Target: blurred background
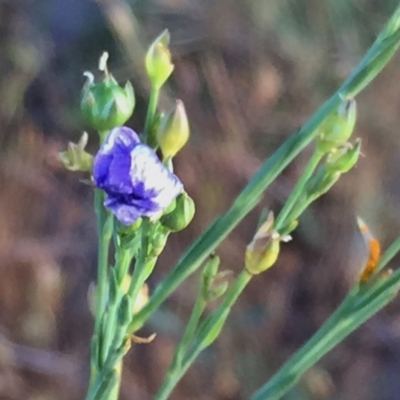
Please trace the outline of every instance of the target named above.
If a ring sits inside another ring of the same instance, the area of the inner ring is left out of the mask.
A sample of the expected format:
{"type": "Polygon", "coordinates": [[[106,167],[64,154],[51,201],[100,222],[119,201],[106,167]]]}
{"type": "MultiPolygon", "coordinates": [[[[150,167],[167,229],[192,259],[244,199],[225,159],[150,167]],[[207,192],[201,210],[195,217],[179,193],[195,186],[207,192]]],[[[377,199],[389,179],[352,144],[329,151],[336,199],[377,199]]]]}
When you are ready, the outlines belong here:
{"type": "MultiPolygon", "coordinates": [[[[148,87],[143,71],[143,50],[165,27],[171,31],[175,73],[162,94],[160,108],[168,109],[178,97],[184,101],[191,121],[191,141],[176,158],[176,170],[197,205],[197,217],[186,231],[172,236],[149,283],[152,291],[184,249],[214,217],[224,211],[265,158],[327,98],[352,69],[398,3],[394,0],[133,0],[1,0],[0,11],[0,399],[19,400],[83,399],[88,379],[89,342],[93,323],[87,305],[87,289],[96,276],[96,239],[91,189],[80,182],[81,175],[64,171],[55,155],[70,141],[76,141],[85,127],[78,112],[84,70],[96,70],[99,56],[106,49],[110,54],[109,68],[120,81],[132,80],[137,96],[137,108],[129,124],[140,132],[144,120],[148,87]]],[[[356,226],[356,215],[361,215],[385,247],[400,233],[400,112],[400,53],[358,99],[359,115],[355,136],[362,138],[364,156],[355,168],[303,215],[293,241],[285,245],[278,264],[252,281],[235,307],[219,340],[200,357],[173,393],[172,399],[246,400],[323,322],[351,287],[367,255],[356,226]]],[[[311,369],[286,399],[400,400],[400,303],[398,298],[311,369]]],[[[150,400],[160,383],[193,304],[198,276],[194,276],[174,293],[141,332],[145,335],[157,332],[157,339],[150,345],[137,345],[127,358],[120,399],[150,400]]],[[[245,245],[251,240],[262,207],[279,210],[311,152],[307,148],[269,189],[259,208],[250,214],[219,248],[223,268],[237,272],[242,268],[245,245]]],[[[92,135],[88,146],[95,153],[98,139],[92,135]]]]}

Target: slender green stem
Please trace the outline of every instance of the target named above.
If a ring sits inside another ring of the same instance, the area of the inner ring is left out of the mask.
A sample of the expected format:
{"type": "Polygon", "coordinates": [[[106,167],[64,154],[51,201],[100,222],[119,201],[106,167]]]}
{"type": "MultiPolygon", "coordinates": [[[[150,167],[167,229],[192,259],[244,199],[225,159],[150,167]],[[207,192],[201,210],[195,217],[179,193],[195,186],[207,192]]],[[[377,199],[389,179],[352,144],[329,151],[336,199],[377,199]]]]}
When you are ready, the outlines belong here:
{"type": "Polygon", "coordinates": [[[305,210],[309,207],[312,202],[316,200],[316,198],[308,198],[305,196],[301,196],[298,202],[294,208],[292,209],[287,217],[287,222],[292,221],[298,219],[305,210]]]}
{"type": "MultiPolygon", "coordinates": [[[[105,362],[103,367],[95,377],[95,378],[89,387],[85,400],[96,400],[102,397],[100,392],[102,387],[110,374],[110,372],[117,368],[118,364],[121,360],[128,350],[128,348],[124,347],[120,347],[115,351],[110,353],[107,358],[105,362]]],[[[120,379],[120,373],[119,376],[120,379]]]]}
{"type": "Polygon", "coordinates": [[[182,361],[177,368],[167,375],[154,399],[155,400],[166,400],[169,396],[181,378],[197,357],[199,353],[211,344],[219,334],[233,305],[244,289],[250,281],[252,277],[246,270],[242,270],[236,279],[229,288],[224,298],[217,308],[206,318],[197,331],[194,338],[193,343],[185,353],[182,361]]]}
{"type": "Polygon", "coordinates": [[[132,300],[134,302],[142,286],[145,282],[152,271],[156,263],[157,258],[153,257],[148,257],[149,247],[149,238],[151,235],[151,225],[150,221],[146,218],[144,218],[141,227],[141,245],[139,254],[135,264],[135,266],[128,291],[129,296],[132,300]]]}
{"type": "Polygon", "coordinates": [[[185,329],[181,340],[177,346],[175,350],[174,357],[170,366],[171,371],[173,371],[180,367],[181,362],[185,351],[186,351],[187,347],[192,339],[198,326],[199,321],[202,314],[205,308],[206,304],[205,300],[199,290],[199,294],[196,300],[194,305],[188,322],[185,329]]]}
{"type": "Polygon", "coordinates": [[[204,310],[206,305],[206,301],[201,295],[197,298],[190,317],[186,328],[182,337],[182,339],[177,348],[178,360],[182,358],[183,354],[183,350],[188,346],[193,337],[198,325],[201,316],[204,310]]]}
{"type": "Polygon", "coordinates": [[[315,170],[325,153],[315,150],[313,154],[305,166],[304,170],[285,203],[278,215],[275,221],[274,227],[278,232],[286,223],[290,223],[291,221],[286,219],[290,213],[295,207],[298,200],[302,193],[307,182],[315,170]]]}
{"type": "Polygon", "coordinates": [[[112,233],[112,230],[109,225],[107,213],[103,205],[104,193],[99,189],[95,189],[94,194],[94,204],[97,222],[98,242],[98,263],[97,278],[96,291],[95,330],[97,333],[100,322],[100,320],[105,310],[108,294],[108,261],[109,245],[112,233]]]}
{"type": "Polygon", "coordinates": [[[120,359],[113,370],[113,375],[112,375],[114,379],[109,383],[110,387],[108,393],[103,393],[100,395],[102,395],[101,399],[104,400],[118,400],[119,396],[120,389],[122,377],[123,359],[120,359]]]}
{"type": "Polygon", "coordinates": [[[109,246],[112,234],[112,217],[107,212],[103,205],[104,193],[99,189],[94,189],[94,207],[96,216],[98,243],[98,261],[97,278],[95,296],[94,333],[91,342],[91,358],[90,385],[93,381],[98,371],[101,361],[101,354],[102,350],[100,346],[101,327],[101,323],[106,307],[108,299],[108,264],[109,246]]]}
{"type": "Polygon", "coordinates": [[[118,311],[124,292],[121,287],[123,277],[121,272],[128,270],[131,259],[129,250],[119,247],[117,249],[115,271],[116,269],[116,274],[119,279],[119,284],[120,286],[117,291],[115,299],[112,299],[112,302],[109,306],[106,313],[106,322],[104,325],[105,332],[104,330],[102,349],[102,359],[104,363],[113,347],[113,341],[117,326],[118,315],[118,311]]]}
{"type": "Polygon", "coordinates": [[[175,350],[173,358],[166,373],[162,384],[158,392],[154,398],[154,400],[160,400],[168,397],[170,393],[179,381],[181,375],[182,360],[198,325],[198,322],[204,310],[206,303],[200,295],[196,300],[189,320],[181,340],[175,350]]]}
{"type": "Polygon", "coordinates": [[[154,139],[150,136],[152,132],[151,133],[152,125],[153,125],[156,113],[158,100],[160,91],[158,89],[154,89],[152,88],[150,92],[149,102],[146,117],[144,129],[144,141],[149,144],[153,144],[154,139]]]}

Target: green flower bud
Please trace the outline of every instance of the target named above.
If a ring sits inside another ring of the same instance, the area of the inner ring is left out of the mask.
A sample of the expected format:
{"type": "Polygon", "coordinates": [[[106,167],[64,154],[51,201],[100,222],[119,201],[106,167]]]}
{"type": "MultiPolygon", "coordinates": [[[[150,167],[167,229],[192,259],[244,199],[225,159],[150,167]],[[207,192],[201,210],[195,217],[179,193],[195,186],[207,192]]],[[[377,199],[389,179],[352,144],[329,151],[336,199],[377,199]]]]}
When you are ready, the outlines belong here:
{"type": "Polygon", "coordinates": [[[229,286],[229,283],[225,281],[226,282],[223,282],[214,287],[209,288],[206,299],[207,301],[211,301],[216,299],[220,297],[225,293],[229,286]]]}
{"type": "Polygon", "coordinates": [[[326,163],[326,167],[328,172],[336,172],[345,173],[349,171],[357,162],[361,153],[361,141],[359,138],[353,145],[349,145],[341,149],[337,149],[329,154],[326,163]]]}
{"type": "Polygon", "coordinates": [[[211,254],[205,265],[203,269],[202,276],[202,285],[207,291],[210,286],[218,271],[218,269],[220,262],[220,258],[216,253],[212,253],[214,254],[211,254]]]}
{"type": "Polygon", "coordinates": [[[85,122],[93,128],[100,132],[105,132],[113,128],[124,124],[132,115],[135,104],[135,98],[133,88],[129,81],[122,88],[112,75],[108,73],[106,65],[108,54],[105,52],[100,61],[100,69],[104,70],[105,78],[100,83],[94,83],[94,76],[89,72],[84,73],[88,79],[82,90],[81,108],[81,112],[85,122]]]}
{"type": "Polygon", "coordinates": [[[245,267],[248,272],[253,275],[260,274],[275,264],[279,254],[281,237],[277,232],[273,230],[274,216],[270,212],[266,220],[258,229],[251,243],[247,246],[245,254],[245,267]]]}
{"type": "Polygon", "coordinates": [[[253,275],[259,274],[263,272],[268,269],[275,264],[279,255],[280,249],[280,240],[279,236],[275,236],[277,237],[272,237],[265,241],[252,243],[247,247],[245,255],[245,267],[248,272],[253,275]]]}
{"type": "Polygon", "coordinates": [[[164,215],[160,218],[160,223],[166,228],[170,231],[174,232],[182,230],[187,227],[193,218],[195,211],[195,205],[192,199],[184,192],[179,195],[176,199],[176,205],[172,212],[164,215]]]}
{"type": "Polygon", "coordinates": [[[326,152],[347,142],[353,132],[356,120],[356,101],[353,99],[343,101],[333,113],[326,117],[319,127],[318,129],[320,133],[317,139],[317,147],[319,151],[326,152]]]}
{"type": "Polygon", "coordinates": [[[88,135],[85,131],[77,144],[75,144],[70,142],[66,151],[58,153],[59,159],[67,170],[76,171],[91,171],[92,167],[92,162],[93,158],[91,154],[87,153],[85,150],[88,140],[88,135]]]}
{"type": "Polygon", "coordinates": [[[169,49],[170,35],[167,29],[161,35],[157,37],[148,49],[145,59],[145,63],[146,71],[153,89],[158,90],[161,88],[171,74],[174,68],[174,66],[171,61],[171,55],[169,49]]]}
{"type": "Polygon", "coordinates": [[[157,133],[157,140],[163,154],[164,158],[174,157],[182,148],[186,143],[189,137],[190,130],[187,116],[183,102],[177,99],[175,109],[167,116],[166,116],[157,133]]]}

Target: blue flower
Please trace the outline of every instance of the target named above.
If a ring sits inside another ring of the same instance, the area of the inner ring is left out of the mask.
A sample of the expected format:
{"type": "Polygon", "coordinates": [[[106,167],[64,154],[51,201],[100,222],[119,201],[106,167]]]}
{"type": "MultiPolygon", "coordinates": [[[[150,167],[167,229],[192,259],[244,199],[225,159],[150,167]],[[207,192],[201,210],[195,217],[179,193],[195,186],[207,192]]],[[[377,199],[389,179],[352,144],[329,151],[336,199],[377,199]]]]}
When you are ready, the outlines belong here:
{"type": "Polygon", "coordinates": [[[116,217],[122,224],[129,225],[142,216],[151,217],[155,216],[165,209],[184,188],[180,180],[164,166],[155,153],[149,146],[140,142],[138,135],[128,127],[118,127],[111,130],[108,134],[95,157],[93,167],[93,176],[95,184],[106,192],[107,196],[104,204],[116,217]]]}

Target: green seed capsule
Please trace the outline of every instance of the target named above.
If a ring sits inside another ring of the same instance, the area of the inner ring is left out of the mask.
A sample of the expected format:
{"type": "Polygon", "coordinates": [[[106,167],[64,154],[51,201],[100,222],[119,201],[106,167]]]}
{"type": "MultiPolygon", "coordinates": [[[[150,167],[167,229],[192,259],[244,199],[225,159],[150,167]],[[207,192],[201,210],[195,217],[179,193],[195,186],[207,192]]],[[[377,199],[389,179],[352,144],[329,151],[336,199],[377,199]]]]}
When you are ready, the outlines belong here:
{"type": "Polygon", "coordinates": [[[88,79],[82,90],[81,107],[81,111],[83,118],[88,125],[100,132],[105,132],[113,128],[124,124],[132,115],[135,104],[135,98],[133,88],[129,81],[122,88],[111,74],[109,74],[105,65],[106,57],[103,55],[102,59],[104,59],[102,67],[105,73],[105,77],[103,81],[95,84],[93,75],[89,72],[85,73],[88,79]]]}

